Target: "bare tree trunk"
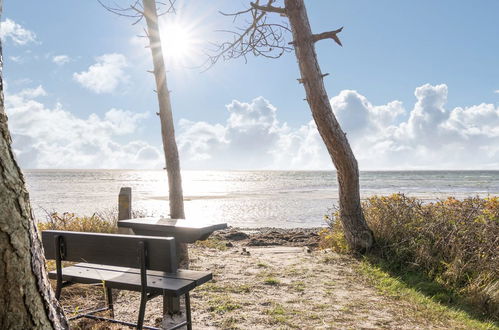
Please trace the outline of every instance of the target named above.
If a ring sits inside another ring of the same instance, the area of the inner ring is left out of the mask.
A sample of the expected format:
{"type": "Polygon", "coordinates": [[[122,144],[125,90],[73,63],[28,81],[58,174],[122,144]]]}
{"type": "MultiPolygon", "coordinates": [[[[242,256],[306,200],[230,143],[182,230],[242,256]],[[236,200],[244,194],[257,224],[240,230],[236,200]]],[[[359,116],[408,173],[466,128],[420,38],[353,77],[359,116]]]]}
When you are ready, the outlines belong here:
{"type": "Polygon", "coordinates": [[[336,167],[339,186],[340,216],[344,227],[347,240],[352,250],[362,251],[371,247],[374,241],[372,232],[368,227],[361,208],[359,185],[359,174],[357,162],[346,137],[333,113],[327,93],[324,86],[322,73],[320,69],[314,45],[316,41],[313,37],[306,10],[303,0],[285,0],[285,10],[290,22],[294,41],[295,51],[302,77],[301,81],[304,86],[311,111],[319,132],[336,167]]]}
{"type": "Polygon", "coordinates": [[[148,30],[148,34],[154,67],[154,74],[156,82],[159,105],[159,112],[164,150],[168,177],[169,191],[170,216],[174,219],[185,219],[179,157],[175,137],[170,94],[167,86],[165,66],[164,61],[160,36],[158,26],[158,18],[155,0],[143,0],[144,12],[144,16],[146,19],[148,30]]]}
{"type": "MultiPolygon", "coordinates": [[[[31,211],[28,194],[22,173],[15,160],[11,146],[11,138],[8,130],[7,119],[4,108],[3,89],[3,78],[0,71],[0,329],[67,329],[68,325],[62,310],[55,297],[47,277],[43,252],[31,211]]],[[[0,68],[3,63],[0,44],[0,68]]],[[[2,8],[2,4],[0,0],[0,15],[2,8]]]]}

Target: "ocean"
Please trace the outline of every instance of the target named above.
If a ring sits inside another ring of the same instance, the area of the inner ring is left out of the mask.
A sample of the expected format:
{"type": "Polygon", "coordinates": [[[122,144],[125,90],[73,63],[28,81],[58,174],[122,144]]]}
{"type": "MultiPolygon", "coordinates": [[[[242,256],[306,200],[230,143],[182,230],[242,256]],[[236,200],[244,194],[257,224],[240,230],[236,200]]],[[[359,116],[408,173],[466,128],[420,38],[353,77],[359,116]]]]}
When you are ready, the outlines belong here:
{"type": "MultiPolygon", "coordinates": [[[[226,222],[232,226],[252,228],[257,227],[275,227],[284,228],[325,226],[324,215],[328,214],[337,203],[338,191],[335,171],[182,171],[186,217],[193,220],[200,219],[207,221],[226,222]]],[[[147,216],[168,216],[168,188],[165,171],[157,170],[24,170],[35,218],[40,221],[46,219],[47,212],[70,212],[80,215],[104,214],[117,211],[117,201],[120,188],[125,186],[132,187],[132,207],[147,216]]],[[[385,195],[399,192],[429,201],[452,196],[459,198],[470,196],[487,196],[499,194],[499,171],[373,171],[360,173],[361,197],[366,198],[375,195],[385,195]]]]}

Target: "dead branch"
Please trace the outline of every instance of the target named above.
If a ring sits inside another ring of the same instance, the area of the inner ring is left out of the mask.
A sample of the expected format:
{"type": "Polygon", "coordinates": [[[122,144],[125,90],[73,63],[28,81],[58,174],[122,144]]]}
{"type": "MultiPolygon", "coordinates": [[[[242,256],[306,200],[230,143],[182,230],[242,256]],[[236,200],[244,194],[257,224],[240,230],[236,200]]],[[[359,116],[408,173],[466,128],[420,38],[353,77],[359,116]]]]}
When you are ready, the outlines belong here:
{"type": "Polygon", "coordinates": [[[343,30],[343,27],[342,27],[338,29],[337,30],[325,32],[318,34],[313,34],[312,37],[313,41],[316,42],[320,40],[329,39],[329,38],[334,40],[338,45],[342,46],[342,44],[338,36],[336,35],[339,33],[343,30]]]}
{"type": "Polygon", "coordinates": [[[270,4],[270,3],[266,6],[261,6],[256,3],[251,2],[250,5],[255,9],[262,11],[269,12],[278,13],[285,16],[285,9],[280,7],[275,7],[270,4]]]}
{"type": "MultiPolygon", "coordinates": [[[[112,4],[107,4],[102,0],[97,0],[102,7],[108,11],[119,16],[136,19],[131,25],[135,25],[141,21],[144,17],[144,11],[141,0],[132,0],[130,5],[126,6],[119,5],[116,1],[112,1],[111,0],[112,4]]],[[[175,6],[176,0],[169,0],[166,2],[155,1],[158,7],[158,16],[164,15],[168,13],[175,13],[175,6]]]]}
{"type": "Polygon", "coordinates": [[[247,61],[246,55],[250,54],[270,58],[276,58],[280,57],[285,53],[294,49],[286,44],[286,37],[291,31],[286,21],[276,21],[268,18],[268,12],[285,14],[284,8],[272,6],[275,0],[268,0],[264,6],[260,5],[260,0],[257,0],[251,3],[249,8],[233,13],[220,13],[225,16],[232,16],[235,23],[238,19],[245,18],[246,27],[240,27],[232,31],[223,30],[218,32],[224,32],[232,35],[232,40],[216,44],[214,49],[208,55],[208,60],[207,69],[220,60],[225,60],[234,59],[242,57],[247,61]]]}

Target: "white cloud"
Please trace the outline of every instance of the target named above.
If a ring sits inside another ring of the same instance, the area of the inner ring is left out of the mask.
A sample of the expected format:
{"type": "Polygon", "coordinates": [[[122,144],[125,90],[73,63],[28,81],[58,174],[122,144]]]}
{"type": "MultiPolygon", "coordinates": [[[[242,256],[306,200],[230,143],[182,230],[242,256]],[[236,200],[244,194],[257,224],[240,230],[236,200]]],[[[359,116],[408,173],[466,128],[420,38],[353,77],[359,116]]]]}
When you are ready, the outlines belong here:
{"type": "Polygon", "coordinates": [[[44,88],[40,85],[35,88],[28,88],[24,89],[16,95],[18,96],[29,99],[36,98],[38,97],[47,95],[46,90],[45,92],[44,88]]]}
{"type": "MultiPolygon", "coordinates": [[[[374,105],[364,96],[355,91],[345,90],[331,99],[331,105],[356,155],[361,170],[388,169],[489,169],[499,167],[499,107],[489,104],[481,104],[464,108],[446,109],[448,89],[445,84],[437,85],[426,84],[415,89],[416,103],[412,109],[406,109],[400,101],[393,101],[383,105],[374,105]]],[[[190,168],[304,169],[332,169],[332,164],[313,121],[296,128],[292,128],[278,120],[278,110],[260,96],[250,103],[234,101],[227,107],[229,114],[225,123],[212,124],[185,120],[180,120],[178,140],[183,167],[190,168]]]]}
{"type": "MultiPolygon", "coordinates": [[[[346,90],[331,99],[332,107],[347,135],[358,160],[361,170],[386,169],[493,169],[499,167],[499,107],[485,103],[467,107],[445,108],[449,91],[446,85],[432,85],[426,84],[415,89],[416,102],[412,108],[406,108],[400,101],[393,101],[383,105],[373,105],[366,97],[355,91],[346,90]]],[[[139,114],[119,109],[111,109],[102,115],[93,114],[85,118],[79,118],[58,104],[50,108],[36,99],[47,94],[41,85],[15,94],[6,93],[6,105],[16,153],[23,167],[28,168],[159,168],[163,166],[163,158],[160,148],[133,138],[146,114],[139,114]]],[[[332,163],[313,121],[294,128],[278,119],[279,110],[261,96],[250,102],[232,101],[227,107],[227,119],[222,123],[197,122],[181,119],[177,128],[179,149],[183,168],[254,169],[333,169],[332,163]]]]}
{"type": "Polygon", "coordinates": [[[36,37],[35,33],[31,31],[26,29],[19,24],[8,18],[0,23],[0,36],[3,41],[10,39],[13,42],[18,45],[25,45],[32,42],[36,42],[36,37]]]}
{"type": "Polygon", "coordinates": [[[341,109],[334,105],[340,102],[346,102],[345,110],[350,116],[359,111],[357,103],[366,98],[355,91],[350,101],[341,94],[331,100],[333,109],[348,135],[361,167],[365,169],[470,169],[493,168],[499,165],[499,129],[499,109],[491,104],[482,104],[464,108],[458,107],[450,110],[446,108],[448,89],[445,84],[437,85],[426,84],[415,89],[416,102],[412,110],[405,110],[399,102],[383,105],[390,114],[406,114],[407,120],[384,119],[385,126],[372,127],[377,120],[379,108],[367,103],[363,111],[369,119],[365,125],[360,125],[352,129],[342,115],[341,109]]]}
{"type": "Polygon", "coordinates": [[[496,90],[493,92],[499,94],[499,89],[497,90],[496,90]]]}
{"type": "Polygon", "coordinates": [[[182,163],[186,168],[253,169],[289,169],[296,168],[307,169],[330,168],[327,155],[323,151],[323,147],[314,124],[310,123],[297,130],[292,130],[285,123],[281,124],[277,118],[277,109],[261,96],[248,103],[234,101],[226,106],[229,116],[225,124],[211,124],[204,122],[194,122],[183,119],[179,121],[179,130],[178,141],[182,163]]]}
{"type": "Polygon", "coordinates": [[[22,57],[18,56],[9,56],[9,59],[13,62],[18,63],[22,63],[23,61],[22,57]]]}
{"type": "Polygon", "coordinates": [[[35,99],[46,94],[42,86],[31,89],[27,89],[15,94],[6,93],[6,108],[9,119],[9,127],[13,136],[13,147],[22,167],[27,168],[160,168],[164,165],[159,148],[142,141],[133,139],[141,121],[147,117],[147,113],[135,113],[119,109],[111,109],[102,116],[92,114],[86,118],[80,118],[63,108],[62,104],[57,104],[51,109],[35,99]],[[129,142],[121,142],[128,138],[129,142]]]}
{"type": "Polygon", "coordinates": [[[96,58],[96,63],[90,66],[87,71],[81,71],[83,72],[73,74],[73,79],[86,88],[98,94],[105,93],[110,93],[116,90],[119,85],[129,80],[123,69],[128,66],[127,61],[124,55],[114,53],[112,54],[105,54],[96,58]]]}
{"type": "Polygon", "coordinates": [[[52,60],[55,64],[59,65],[63,65],[69,62],[70,61],[70,57],[66,55],[55,55],[57,56],[53,56],[52,60]]]}

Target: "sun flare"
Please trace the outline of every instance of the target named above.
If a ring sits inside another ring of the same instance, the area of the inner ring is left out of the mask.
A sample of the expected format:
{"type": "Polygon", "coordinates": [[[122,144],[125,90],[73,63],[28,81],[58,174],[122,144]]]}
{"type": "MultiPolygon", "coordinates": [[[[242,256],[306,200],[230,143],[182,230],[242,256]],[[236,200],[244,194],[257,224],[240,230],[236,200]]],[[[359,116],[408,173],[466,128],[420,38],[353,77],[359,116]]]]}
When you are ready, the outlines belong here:
{"type": "Polygon", "coordinates": [[[175,61],[179,61],[184,62],[193,56],[196,46],[195,47],[196,41],[192,28],[180,22],[166,22],[161,29],[161,35],[163,50],[165,57],[175,61]]]}

